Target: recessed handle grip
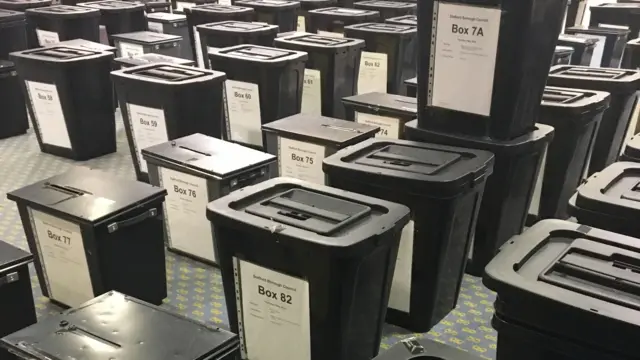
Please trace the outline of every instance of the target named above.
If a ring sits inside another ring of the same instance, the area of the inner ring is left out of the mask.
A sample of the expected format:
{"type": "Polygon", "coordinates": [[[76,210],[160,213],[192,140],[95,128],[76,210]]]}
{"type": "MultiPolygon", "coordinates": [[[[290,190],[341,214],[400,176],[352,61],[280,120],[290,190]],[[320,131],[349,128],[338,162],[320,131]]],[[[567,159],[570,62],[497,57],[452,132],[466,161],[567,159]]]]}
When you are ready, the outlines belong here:
{"type": "Polygon", "coordinates": [[[147,219],[155,217],[159,214],[156,208],[152,208],[136,216],[126,220],[111,223],[107,227],[109,233],[112,233],[120,229],[134,225],[139,223],[147,219]]]}

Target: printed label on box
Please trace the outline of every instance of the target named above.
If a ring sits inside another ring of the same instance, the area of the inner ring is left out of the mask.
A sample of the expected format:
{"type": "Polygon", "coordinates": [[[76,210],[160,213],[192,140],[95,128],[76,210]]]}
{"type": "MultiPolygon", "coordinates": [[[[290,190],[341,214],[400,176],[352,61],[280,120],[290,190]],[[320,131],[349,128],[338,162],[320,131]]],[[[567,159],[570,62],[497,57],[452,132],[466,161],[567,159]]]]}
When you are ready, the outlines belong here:
{"type": "Polygon", "coordinates": [[[144,49],[143,45],[124,42],[120,42],[119,44],[120,56],[130,58],[144,54],[144,49]]]}
{"type": "Polygon", "coordinates": [[[226,80],[225,85],[227,116],[227,127],[229,130],[230,140],[250,145],[263,146],[261,126],[261,118],[259,94],[259,88],[257,84],[246,82],[231,80],[226,80]]]}
{"type": "Polygon", "coordinates": [[[397,139],[399,139],[400,135],[400,120],[396,118],[365,113],[361,112],[356,112],[356,122],[359,123],[366,124],[379,127],[381,129],[376,133],[375,137],[397,139]]]}
{"type": "Polygon", "coordinates": [[[198,31],[196,26],[194,26],[193,29],[194,39],[196,54],[196,58],[197,66],[200,68],[204,68],[204,60],[202,51],[200,35],[198,31]]]}
{"type": "Polygon", "coordinates": [[[163,33],[163,23],[159,22],[153,22],[149,21],[148,24],[149,31],[160,33],[163,33]]]}
{"type": "Polygon", "coordinates": [[[302,360],[311,360],[310,337],[309,283],[305,280],[290,276],[234,257],[234,273],[236,278],[237,302],[242,355],[242,359],[273,360],[291,359],[302,360]]]}
{"type": "Polygon", "coordinates": [[[40,30],[42,29],[36,29],[36,33],[39,44],[42,46],[53,44],[56,44],[60,42],[58,33],[50,31],[40,30]]]}
{"type": "Polygon", "coordinates": [[[414,240],[414,221],[412,220],[402,229],[400,244],[398,252],[392,284],[388,307],[405,312],[410,312],[411,287],[412,277],[413,244],[414,240]]]}
{"type": "Polygon", "coordinates": [[[333,32],[318,30],[317,33],[318,35],[330,37],[340,38],[344,38],[344,34],[340,32],[333,32]]]}
{"type": "Polygon", "coordinates": [[[279,174],[283,177],[291,177],[323,185],[325,184],[325,175],[322,169],[322,165],[325,155],[325,147],[316,144],[278,137],[278,156],[279,174]]]}
{"type": "Polygon", "coordinates": [[[542,159],[539,172],[538,173],[535,184],[533,196],[531,202],[528,213],[537,216],[539,215],[539,211],[541,198],[541,193],[545,172],[547,153],[545,149],[542,159]]]}
{"type": "Polygon", "coordinates": [[[374,92],[378,92],[387,93],[387,53],[376,53],[363,51],[361,56],[360,67],[358,77],[358,94],[374,92]]]}
{"type": "Polygon", "coordinates": [[[191,8],[195,6],[197,4],[190,2],[182,2],[178,1],[177,3],[176,1],[176,11],[182,11],[186,8],[191,8]]]}
{"type": "Polygon", "coordinates": [[[639,116],[640,116],[640,98],[638,98],[631,116],[630,122],[627,128],[625,137],[621,147],[619,155],[623,155],[626,145],[635,134],[639,116]]]}
{"type": "Polygon", "coordinates": [[[205,212],[209,201],[207,187],[207,179],[198,177],[162,167],[159,167],[160,185],[167,190],[168,194],[165,200],[165,225],[167,229],[168,242],[170,247],[210,261],[215,261],[211,223],[207,220],[205,212]]]}
{"type": "Polygon", "coordinates": [[[321,115],[322,109],[321,76],[320,70],[310,69],[305,69],[304,76],[304,82],[302,100],[301,113],[314,114],[321,115]]]}
{"type": "Polygon", "coordinates": [[[586,38],[595,38],[599,39],[594,48],[589,67],[601,67],[602,60],[606,42],[606,36],[593,35],[589,34],[584,34],[576,33],[575,35],[579,37],[586,38]]]}
{"type": "Polygon", "coordinates": [[[76,307],[93,298],[94,294],[82,236],[80,226],[76,224],[33,209],[29,209],[29,214],[33,230],[39,258],[42,264],[44,274],[51,299],[55,300],[71,307],[76,307]]]}
{"type": "Polygon", "coordinates": [[[431,47],[433,75],[433,83],[429,85],[430,94],[427,105],[485,116],[490,116],[501,16],[501,10],[497,8],[463,5],[439,2],[434,5],[434,16],[438,19],[432,30],[436,35],[431,47]]]}
{"type": "Polygon", "coordinates": [[[56,85],[36,82],[32,81],[25,81],[27,89],[32,105],[36,123],[38,128],[42,143],[61,147],[71,149],[71,143],[60,99],[56,85]]]}
{"type": "Polygon", "coordinates": [[[168,141],[167,127],[163,109],[158,109],[132,104],[127,104],[129,115],[129,119],[131,130],[133,137],[134,149],[141,173],[147,173],[147,162],[142,158],[141,150],[151,146],[157,145],[168,141]]]}
{"type": "Polygon", "coordinates": [[[306,30],[306,20],[304,16],[298,16],[297,19],[297,31],[300,32],[305,32],[306,30]]]}

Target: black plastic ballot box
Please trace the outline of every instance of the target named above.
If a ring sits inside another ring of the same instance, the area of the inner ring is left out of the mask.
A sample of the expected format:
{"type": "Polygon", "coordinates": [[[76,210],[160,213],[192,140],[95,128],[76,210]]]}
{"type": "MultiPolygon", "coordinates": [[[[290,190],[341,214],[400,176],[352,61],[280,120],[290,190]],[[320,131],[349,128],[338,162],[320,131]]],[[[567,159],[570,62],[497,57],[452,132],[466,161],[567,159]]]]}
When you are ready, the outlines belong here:
{"type": "Polygon", "coordinates": [[[358,75],[357,92],[361,94],[369,92],[378,92],[398,94],[403,95],[405,88],[403,81],[416,76],[417,30],[416,26],[390,24],[386,23],[365,23],[346,26],[344,29],[346,38],[356,38],[365,40],[365,48],[362,53],[358,75]]]}
{"type": "Polygon", "coordinates": [[[27,19],[27,41],[30,49],[50,44],[54,44],[66,40],[70,40],[79,38],[100,43],[100,38],[99,34],[100,12],[97,10],[84,7],[63,5],[55,5],[46,7],[30,8],[25,11],[27,19]]]}
{"type": "Polygon", "coordinates": [[[234,3],[235,5],[253,8],[255,12],[254,17],[255,21],[276,25],[278,26],[281,32],[285,32],[296,31],[297,27],[297,15],[301,6],[299,1],[285,0],[239,0],[234,3]]]}
{"type": "Polygon", "coordinates": [[[604,92],[554,87],[547,86],[545,90],[538,122],[552,126],[556,132],[549,146],[536,183],[536,187],[530,208],[529,213],[534,219],[551,218],[568,219],[567,208],[568,201],[587,173],[589,162],[602,117],[609,105],[610,95],[604,92]]]}
{"type": "Polygon", "coordinates": [[[43,295],[63,305],[74,307],[110,290],[116,290],[158,305],[167,295],[164,250],[163,204],[166,190],[136,181],[120,179],[104,172],[77,167],[71,171],[43,180],[8,193],[7,198],[17,203],[30,251],[34,254],[37,273],[43,295]]]}
{"type": "Polygon", "coordinates": [[[554,55],[551,64],[552,66],[562,64],[567,64],[565,65],[571,64],[571,61],[574,51],[573,47],[563,46],[556,46],[554,51],[554,55]]]}
{"type": "Polygon", "coordinates": [[[109,292],[80,306],[46,318],[38,323],[0,340],[0,352],[5,348],[7,360],[16,360],[89,359],[103,359],[107,357],[142,360],[150,359],[159,360],[236,360],[239,355],[238,336],[220,328],[211,327],[161,307],[155,306],[117,292],[109,292]]]}
{"type": "Polygon", "coordinates": [[[225,83],[225,139],[258,148],[263,148],[263,138],[260,125],[299,113],[301,108],[305,63],[308,58],[307,53],[297,51],[252,45],[240,45],[209,53],[212,69],[222,71],[227,74],[228,79],[225,83]]]}
{"type": "Polygon", "coordinates": [[[404,16],[394,17],[385,19],[385,22],[393,24],[402,25],[410,25],[417,26],[418,22],[417,21],[417,15],[406,15],[404,16]]]}
{"type": "Polygon", "coordinates": [[[307,61],[304,76],[304,87],[302,96],[301,113],[314,114],[343,119],[348,119],[344,106],[341,101],[342,98],[354,95],[356,91],[358,70],[360,66],[360,60],[362,51],[365,46],[364,40],[360,39],[338,38],[331,36],[323,36],[315,34],[297,34],[280,38],[275,39],[275,47],[307,52],[309,57],[307,61]]]}
{"type": "Polygon", "coordinates": [[[417,113],[417,109],[416,99],[414,98],[391,94],[372,92],[344,98],[343,101],[347,110],[347,118],[363,124],[367,124],[380,127],[380,131],[376,135],[376,137],[391,139],[404,139],[404,129],[406,122],[416,119],[417,113]]]}
{"type": "Polygon", "coordinates": [[[361,9],[378,11],[380,14],[380,20],[384,20],[401,16],[415,15],[417,11],[417,4],[414,2],[407,2],[387,0],[367,0],[363,1],[354,2],[354,9],[361,9]]]}
{"type": "Polygon", "coordinates": [[[628,69],[640,69],[640,38],[636,38],[628,41],[626,45],[624,53],[621,67],[628,69]]]}
{"type": "Polygon", "coordinates": [[[640,234],[640,227],[636,219],[640,213],[640,185],[640,163],[632,162],[616,162],[588,178],[586,182],[581,185],[569,201],[569,213],[577,219],[579,223],[600,228],[638,238],[640,234]]]}
{"type": "Polygon", "coordinates": [[[300,9],[297,16],[297,27],[296,31],[301,32],[306,32],[307,28],[306,24],[308,21],[308,11],[315,10],[335,6],[337,2],[336,0],[300,0],[300,9]]]}
{"type": "Polygon", "coordinates": [[[325,181],[325,175],[322,168],[322,163],[325,157],[329,156],[342,149],[373,137],[379,131],[379,127],[317,115],[298,114],[263,125],[262,129],[265,135],[266,145],[265,150],[278,157],[278,162],[272,166],[271,174],[285,177],[289,177],[324,185],[325,181]]]}
{"type": "Polygon", "coordinates": [[[511,359],[616,360],[637,358],[637,347],[634,343],[639,333],[638,310],[635,291],[638,281],[637,264],[640,251],[637,239],[584,225],[562,220],[545,220],[536,224],[521,235],[513,238],[500,252],[486,268],[483,283],[497,294],[493,324],[498,333],[497,359],[511,359]]]}
{"type": "Polygon", "coordinates": [[[29,265],[33,260],[33,255],[6,242],[0,240],[0,298],[2,298],[3,305],[0,309],[0,337],[3,337],[35,323],[37,321],[30,276],[29,265]]]}
{"type": "Polygon", "coordinates": [[[595,27],[578,26],[565,29],[567,34],[573,34],[588,37],[595,37],[599,39],[599,43],[594,50],[593,59],[590,65],[594,67],[607,67],[616,68],[620,67],[627,40],[630,35],[628,29],[605,27],[595,27]]]}
{"type": "Polygon", "coordinates": [[[610,107],[604,113],[598,132],[589,166],[589,175],[600,170],[617,160],[623,149],[624,144],[633,134],[637,120],[637,113],[640,108],[638,91],[640,87],[640,71],[608,68],[594,68],[566,65],[559,65],[551,69],[548,79],[548,85],[555,86],[608,92],[611,94],[610,107]]]}
{"type": "Polygon", "coordinates": [[[114,42],[110,35],[147,30],[147,23],[145,19],[145,5],[140,2],[117,0],[103,0],[81,3],[77,5],[99,10],[101,14],[101,26],[104,26],[108,38],[109,44],[113,46],[114,42]]]}
{"type": "Polygon", "coordinates": [[[201,134],[193,134],[142,150],[143,158],[148,163],[150,184],[165,188],[168,193],[165,202],[165,235],[168,248],[184,255],[209,263],[217,263],[214,248],[214,240],[210,223],[206,217],[206,208],[208,203],[238,189],[261,182],[270,178],[269,165],[276,162],[276,156],[201,134]]]}
{"type": "Polygon", "coordinates": [[[50,6],[52,4],[52,0],[0,0],[0,9],[4,9],[22,12],[26,11],[26,9],[33,8],[50,6]]]}
{"type": "Polygon", "coordinates": [[[208,53],[210,50],[214,51],[223,48],[245,44],[251,44],[265,46],[273,46],[278,30],[278,26],[266,23],[235,21],[227,21],[198,25],[195,30],[199,33],[201,48],[201,54],[204,54],[204,60],[203,64],[205,68],[210,68],[210,63],[208,60],[208,53]]]}
{"type": "Polygon", "coordinates": [[[114,40],[114,46],[118,48],[118,56],[123,57],[132,57],[148,53],[155,53],[175,57],[180,57],[181,53],[181,44],[183,40],[180,36],[168,34],[158,33],[150,31],[141,31],[132,33],[116,34],[110,37],[114,40]]]}
{"type": "Polygon", "coordinates": [[[8,60],[8,54],[15,51],[18,51],[27,49],[26,30],[26,18],[24,13],[11,10],[0,9],[0,59],[8,60]]]}
{"type": "Polygon", "coordinates": [[[85,160],[116,152],[115,116],[113,106],[113,90],[109,75],[112,68],[113,53],[89,50],[71,46],[50,46],[41,48],[12,53],[11,58],[18,72],[30,117],[33,122],[39,146],[42,152],[77,160],[85,160]]]}
{"type": "Polygon", "coordinates": [[[306,27],[306,32],[312,33],[316,33],[320,35],[340,37],[344,37],[344,27],[349,25],[377,21],[380,19],[380,13],[376,11],[368,10],[344,8],[340,7],[328,7],[309,11],[306,27]]]}
{"type": "Polygon", "coordinates": [[[554,1],[518,0],[490,1],[427,0],[418,2],[419,44],[428,44],[418,48],[418,75],[420,79],[417,96],[419,127],[435,131],[487,137],[502,140],[516,139],[533,131],[554,50],[562,25],[566,4],[565,0],[554,1]]]}
{"type": "MultiPolygon", "coordinates": [[[[107,52],[113,53],[115,58],[117,52],[117,48],[106,44],[93,42],[88,40],[80,39],[75,39],[71,40],[62,41],[58,43],[47,45],[48,46],[59,46],[72,47],[84,49],[92,51],[107,52]]],[[[113,94],[113,109],[117,108],[117,103],[115,95],[115,91],[113,94]]],[[[115,64],[112,68],[115,70],[116,69],[115,64]]]]}
{"type": "Polygon", "coordinates": [[[601,60],[599,61],[594,56],[595,49],[604,49],[604,40],[594,37],[585,37],[576,35],[560,34],[558,40],[558,45],[565,46],[571,46],[574,50],[570,64],[574,65],[591,66],[593,61],[593,66],[599,67],[601,60]],[[602,46],[598,47],[600,42],[602,42],[602,46]]]}
{"type": "Polygon", "coordinates": [[[374,360],[409,360],[425,359],[452,360],[480,360],[480,358],[472,355],[467,351],[455,348],[427,338],[422,338],[410,337],[402,340],[394,345],[389,349],[377,356],[374,360]]]}
{"type": "Polygon", "coordinates": [[[148,29],[153,32],[176,35],[182,37],[180,57],[186,59],[193,59],[193,51],[190,46],[188,26],[187,22],[186,15],[182,14],[178,14],[160,12],[152,14],[147,14],[147,21],[148,29]]]}
{"type": "Polygon", "coordinates": [[[194,53],[194,57],[199,67],[204,67],[204,62],[205,58],[202,53],[201,43],[197,29],[197,25],[225,21],[252,21],[254,14],[253,8],[228,5],[214,4],[207,4],[185,9],[185,13],[187,17],[189,36],[189,40],[194,53]]]}
{"type": "Polygon", "coordinates": [[[221,139],[223,116],[223,84],[226,77],[224,73],[181,65],[161,63],[133,67],[115,71],[111,74],[121,109],[137,179],[141,181],[148,181],[147,165],[141,154],[142,149],[195,133],[200,133],[221,139]]]}
{"type": "Polygon", "coordinates": [[[409,220],[409,209],[405,206],[366,196],[290,178],[276,178],[234,192],[209,204],[206,215],[212,223],[228,312],[231,331],[240,335],[242,357],[250,359],[256,356],[266,359],[307,359],[368,360],[378,354],[387,302],[402,230],[409,220]],[[271,320],[273,312],[278,312],[278,320],[271,320]]]}
{"type": "Polygon", "coordinates": [[[476,222],[486,180],[492,172],[494,155],[487,151],[393,139],[371,139],[342,150],[325,159],[322,167],[327,177],[329,186],[403,204],[411,208],[411,220],[402,231],[392,284],[386,321],[415,332],[427,332],[456,307],[458,297],[467,259],[468,249],[476,222]]]}
{"type": "Polygon", "coordinates": [[[29,125],[24,94],[21,89],[21,84],[14,63],[9,61],[0,59],[0,95],[0,109],[2,109],[2,120],[0,120],[0,139],[2,139],[26,133],[29,125]]]}
{"type": "Polygon", "coordinates": [[[553,138],[554,132],[553,127],[538,123],[535,130],[518,138],[507,141],[432,131],[419,128],[416,120],[406,123],[404,132],[407,140],[420,141],[480,150],[491,151],[495,156],[494,172],[487,181],[473,241],[470,247],[470,261],[467,265],[467,272],[473,275],[479,276],[488,262],[492,259],[502,244],[514,235],[518,234],[523,230],[535,189],[536,180],[549,144],[553,138]]]}
{"type": "Polygon", "coordinates": [[[418,86],[417,81],[417,77],[415,78],[408,79],[403,83],[405,83],[407,94],[407,96],[412,97],[416,97],[417,95],[417,90],[418,86]]]}
{"type": "Polygon", "coordinates": [[[640,3],[626,2],[628,3],[603,3],[590,6],[590,11],[591,13],[589,25],[592,26],[597,26],[606,27],[606,26],[622,28],[630,31],[630,38],[636,38],[640,33],[640,3]]]}
{"type": "Polygon", "coordinates": [[[172,57],[164,55],[152,53],[145,54],[132,57],[127,57],[117,58],[113,60],[118,65],[118,68],[126,68],[148,64],[165,63],[189,66],[195,66],[195,62],[193,60],[189,60],[181,58],[172,57]]]}
{"type": "Polygon", "coordinates": [[[625,145],[624,151],[620,158],[620,161],[629,161],[636,162],[640,163],[640,135],[634,135],[625,145]]]}

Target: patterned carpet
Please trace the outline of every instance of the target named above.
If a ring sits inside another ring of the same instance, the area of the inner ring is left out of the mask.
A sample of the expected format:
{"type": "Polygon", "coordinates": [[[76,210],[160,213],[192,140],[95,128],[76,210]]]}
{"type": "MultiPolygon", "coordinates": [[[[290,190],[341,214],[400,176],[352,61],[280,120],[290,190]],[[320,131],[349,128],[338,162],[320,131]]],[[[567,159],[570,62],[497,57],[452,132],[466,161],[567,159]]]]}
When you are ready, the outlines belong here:
{"type": "MultiPolygon", "coordinates": [[[[389,325],[385,326],[381,348],[385,349],[408,336],[426,336],[446,344],[463,349],[487,359],[495,359],[496,335],[490,324],[493,308],[494,295],[483,286],[480,279],[466,276],[462,285],[458,308],[426,334],[413,334],[404,329],[389,325]]],[[[3,175],[0,179],[0,191],[4,193],[31,183],[65,171],[75,166],[86,166],[103,170],[124,178],[134,179],[133,166],[121,121],[118,121],[118,152],[101,158],[85,162],[76,162],[40,153],[33,130],[26,135],[0,141],[0,163],[3,175]]],[[[167,265],[167,280],[169,288],[169,296],[165,301],[165,306],[198,320],[226,327],[228,323],[220,274],[217,269],[168,252],[166,257],[167,265]]],[[[25,249],[27,245],[15,204],[7,200],[3,196],[0,200],[0,239],[25,249]]],[[[32,268],[32,280],[38,315],[43,317],[61,310],[41,295],[35,272],[32,268]]]]}

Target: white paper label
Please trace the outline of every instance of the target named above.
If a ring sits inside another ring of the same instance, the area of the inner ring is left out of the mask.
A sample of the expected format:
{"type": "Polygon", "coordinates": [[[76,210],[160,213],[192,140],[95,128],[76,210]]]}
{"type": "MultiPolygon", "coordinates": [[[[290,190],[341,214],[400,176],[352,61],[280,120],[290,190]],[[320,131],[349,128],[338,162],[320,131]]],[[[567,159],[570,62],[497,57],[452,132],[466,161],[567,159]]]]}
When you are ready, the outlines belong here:
{"type": "Polygon", "coordinates": [[[360,67],[358,77],[358,94],[374,92],[378,92],[387,93],[387,53],[376,53],[363,51],[361,56],[360,67]]]}
{"type": "Polygon", "coordinates": [[[40,30],[42,29],[36,29],[36,33],[38,40],[39,44],[42,46],[53,44],[56,44],[60,42],[58,33],[50,31],[40,30]]]}
{"type": "Polygon", "coordinates": [[[71,149],[71,143],[62,107],[56,85],[29,81],[25,81],[32,105],[36,123],[37,123],[42,143],[61,147],[71,149]]]}
{"type": "Polygon", "coordinates": [[[196,26],[194,26],[193,29],[195,48],[196,52],[196,56],[197,66],[200,68],[204,68],[204,60],[201,46],[201,42],[200,35],[198,31],[196,26]]]}
{"type": "Polygon", "coordinates": [[[344,34],[340,32],[333,32],[318,30],[317,33],[318,35],[330,37],[340,38],[344,38],[344,34]]]}
{"type": "Polygon", "coordinates": [[[627,128],[625,138],[620,150],[620,156],[624,151],[626,145],[635,134],[638,122],[638,118],[640,115],[640,98],[636,100],[635,107],[633,113],[632,111],[630,122],[627,128]]]}
{"type": "Polygon", "coordinates": [[[306,20],[304,16],[298,16],[297,19],[297,31],[300,32],[305,32],[306,30],[306,20]]]}
{"type": "Polygon", "coordinates": [[[120,56],[130,58],[144,54],[144,49],[143,45],[124,42],[120,42],[119,44],[120,56]]]}
{"type": "Polygon", "coordinates": [[[414,221],[410,221],[402,230],[400,243],[395,268],[389,300],[388,307],[405,312],[410,312],[411,285],[412,279],[412,264],[414,236],[414,221]]]}
{"type": "Polygon", "coordinates": [[[232,80],[226,80],[225,85],[227,116],[227,126],[230,140],[245,144],[262,146],[261,115],[260,111],[259,88],[257,84],[232,80]]]}
{"type": "Polygon", "coordinates": [[[127,104],[131,129],[133,136],[133,141],[137,159],[140,166],[140,171],[147,174],[147,165],[141,154],[141,150],[151,146],[157,145],[168,141],[168,137],[166,123],[163,109],[158,109],[132,104],[127,104]]]}
{"type": "Polygon", "coordinates": [[[322,110],[321,75],[320,70],[310,69],[305,69],[304,76],[304,84],[303,88],[301,112],[304,113],[321,115],[322,110]]]}
{"type": "Polygon", "coordinates": [[[593,50],[593,51],[590,63],[590,67],[601,67],[602,60],[606,42],[606,36],[593,35],[589,34],[583,34],[577,33],[576,36],[584,38],[597,38],[598,40],[593,50]]]}
{"type": "Polygon", "coordinates": [[[356,122],[359,123],[366,124],[379,127],[381,129],[376,133],[375,137],[395,139],[400,139],[400,120],[396,118],[377,115],[360,112],[357,112],[355,118],[356,116],[356,122]]]}
{"type": "Polygon", "coordinates": [[[34,232],[35,239],[46,280],[46,284],[50,294],[50,298],[69,306],[76,307],[93,298],[94,294],[80,227],[76,224],[29,208],[30,216],[34,232]]]}
{"type": "Polygon", "coordinates": [[[325,184],[325,176],[322,167],[322,163],[325,156],[325,147],[316,144],[278,137],[278,156],[279,174],[283,177],[290,177],[323,185],[325,184]]]}
{"type": "Polygon", "coordinates": [[[149,31],[160,33],[163,33],[163,23],[159,22],[153,22],[149,21],[148,24],[149,31]]]}
{"type": "Polygon", "coordinates": [[[564,34],[565,32],[567,18],[568,12],[568,7],[566,7],[564,13],[563,21],[562,24],[560,34],[564,34]]]}
{"type": "Polygon", "coordinates": [[[435,43],[432,47],[433,84],[429,84],[430,94],[428,101],[429,106],[438,107],[485,116],[490,116],[496,58],[501,18],[501,9],[436,2],[433,9],[437,12],[437,19],[435,43]]]}
{"type": "Polygon", "coordinates": [[[547,150],[545,150],[542,159],[538,175],[536,179],[533,196],[531,201],[530,206],[528,213],[537,216],[539,215],[540,202],[541,198],[541,193],[544,180],[545,170],[546,166],[547,150]]]}
{"type": "Polygon", "coordinates": [[[160,167],[159,172],[162,186],[167,190],[168,194],[165,200],[165,223],[170,247],[210,261],[215,261],[211,224],[207,219],[205,213],[208,202],[207,183],[206,179],[160,167]]]}
{"type": "Polygon", "coordinates": [[[176,1],[176,11],[183,11],[183,9],[188,8],[194,7],[196,5],[195,3],[187,2],[182,2],[178,1],[177,3],[176,1]]]}
{"type": "Polygon", "coordinates": [[[309,285],[307,281],[284,274],[235,258],[234,263],[236,278],[236,289],[240,291],[237,300],[239,314],[242,324],[240,334],[243,346],[242,359],[261,360],[281,360],[285,359],[306,360],[311,360],[310,339],[310,322],[309,285]]]}

